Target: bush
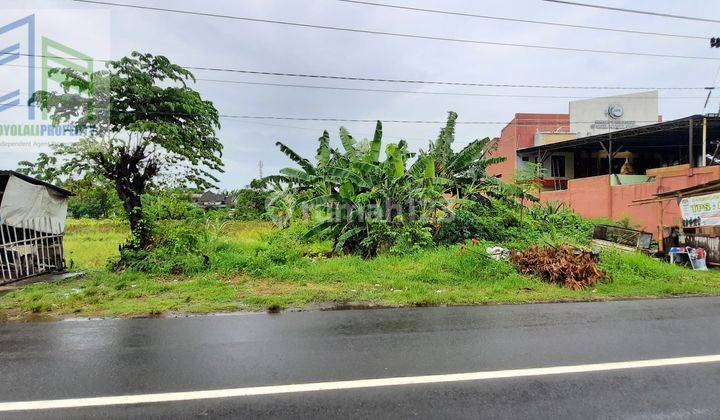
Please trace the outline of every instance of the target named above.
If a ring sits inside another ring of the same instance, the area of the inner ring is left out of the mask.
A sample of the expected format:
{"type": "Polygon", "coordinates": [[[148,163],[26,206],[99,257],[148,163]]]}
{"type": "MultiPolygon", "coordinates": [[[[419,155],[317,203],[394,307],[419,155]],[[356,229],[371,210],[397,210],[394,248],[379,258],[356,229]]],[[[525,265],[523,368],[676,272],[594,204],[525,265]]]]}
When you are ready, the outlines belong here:
{"type": "Polygon", "coordinates": [[[236,220],[248,221],[253,220],[261,220],[266,210],[265,207],[270,194],[269,192],[255,189],[243,189],[234,193],[234,207],[235,211],[234,216],[236,220]]]}
{"type": "Polygon", "coordinates": [[[361,245],[368,249],[376,249],[378,254],[387,253],[395,255],[402,255],[414,253],[422,249],[434,245],[431,227],[424,223],[416,221],[407,221],[403,223],[389,223],[383,220],[368,224],[369,234],[362,239],[361,245]]]}
{"type": "Polygon", "coordinates": [[[210,242],[210,234],[204,221],[189,220],[181,223],[173,222],[165,222],[155,226],[155,243],[151,249],[138,249],[132,246],[120,246],[120,262],[113,262],[112,266],[118,269],[128,268],[139,271],[145,272],[167,274],[187,274],[200,272],[210,266],[210,258],[207,252],[210,242]]]}
{"type": "Polygon", "coordinates": [[[520,226],[519,212],[498,201],[493,201],[486,203],[475,203],[468,205],[464,205],[456,211],[454,216],[442,222],[437,235],[437,241],[441,244],[451,244],[462,243],[470,239],[486,240],[497,243],[511,239],[514,235],[512,228],[520,226]]]}
{"type": "Polygon", "coordinates": [[[530,207],[528,212],[531,217],[540,224],[540,229],[555,236],[560,237],[574,243],[584,244],[590,241],[594,226],[593,222],[580,216],[563,204],[556,203],[538,204],[530,207]]]}
{"type": "Polygon", "coordinates": [[[499,244],[504,244],[513,248],[524,248],[539,241],[560,242],[565,241],[580,244],[586,243],[590,240],[593,227],[592,222],[579,216],[564,206],[553,204],[537,204],[527,209],[497,200],[491,200],[487,202],[464,205],[455,212],[455,216],[444,221],[439,228],[436,238],[439,244],[450,244],[461,243],[473,238],[499,244]]]}
{"type": "Polygon", "coordinates": [[[147,194],[143,196],[144,210],[149,220],[172,220],[203,219],[206,217],[204,210],[196,206],[192,203],[188,192],[180,191],[158,191],[151,194],[147,194]]]}
{"type": "Polygon", "coordinates": [[[83,218],[100,219],[110,217],[117,214],[124,214],[122,204],[118,198],[114,190],[106,185],[93,185],[78,191],[76,196],[68,198],[68,214],[75,218],[83,218]]]}

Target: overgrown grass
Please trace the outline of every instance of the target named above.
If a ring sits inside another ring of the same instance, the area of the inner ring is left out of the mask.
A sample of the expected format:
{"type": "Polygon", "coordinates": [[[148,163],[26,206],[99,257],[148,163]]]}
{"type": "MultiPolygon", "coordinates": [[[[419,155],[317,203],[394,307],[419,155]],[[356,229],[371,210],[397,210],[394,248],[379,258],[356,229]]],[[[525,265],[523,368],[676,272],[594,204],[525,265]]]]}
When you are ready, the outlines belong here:
{"type": "Polygon", "coordinates": [[[104,268],[107,264],[107,260],[118,257],[118,246],[126,240],[129,235],[128,227],[122,222],[111,220],[69,219],[67,223],[65,242],[65,249],[67,264],[72,270],[82,270],[104,268]]]}
{"type": "Polygon", "coordinates": [[[52,316],[118,316],[149,315],[169,312],[198,313],[240,310],[260,310],[279,307],[299,307],[330,302],[341,305],[358,302],[389,306],[412,305],[509,303],[667,296],[687,294],[720,294],[720,272],[698,272],[665,263],[642,255],[603,251],[600,264],[610,277],[592,290],[573,291],[519,274],[509,263],[490,259],[482,252],[487,244],[439,247],[403,256],[386,255],[368,260],[353,256],[327,258],[324,254],[332,248],[329,242],[305,243],[299,239],[302,227],[277,232],[269,224],[254,222],[208,222],[203,228],[208,238],[200,247],[209,261],[179,257],[166,263],[161,260],[152,274],[129,270],[119,273],[106,270],[106,259],[117,256],[118,246],[127,236],[127,228],[120,222],[73,220],[68,225],[66,248],[75,269],[89,270],[85,277],[53,284],[33,284],[0,297],[0,319],[25,319],[33,314],[52,316]],[[183,274],[170,274],[180,262],[183,274]]]}

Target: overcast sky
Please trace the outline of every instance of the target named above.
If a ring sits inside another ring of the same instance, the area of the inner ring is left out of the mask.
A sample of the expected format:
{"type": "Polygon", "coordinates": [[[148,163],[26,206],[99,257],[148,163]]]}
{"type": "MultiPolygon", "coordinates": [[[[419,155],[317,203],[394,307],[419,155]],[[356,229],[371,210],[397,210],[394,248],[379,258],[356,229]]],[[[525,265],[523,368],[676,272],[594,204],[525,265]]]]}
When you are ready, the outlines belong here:
{"type": "MultiPolygon", "coordinates": [[[[720,61],[630,56],[465,44],[313,29],[75,3],[69,0],[3,0],[1,8],[26,10],[61,9],[75,13],[84,9],[109,10],[109,30],[97,29],[112,58],[119,58],[134,50],[164,55],[180,65],[382,78],[541,85],[706,86],[714,84],[720,61]]],[[[455,38],[568,47],[697,56],[720,57],[720,49],[711,50],[707,41],[603,32],[433,14],[344,3],[333,0],[177,0],[109,0],[118,2],[304,23],[455,38]]],[[[394,120],[444,120],[449,109],[459,113],[461,121],[509,121],[518,112],[567,113],[569,98],[521,98],[362,92],[235,84],[200,81],[194,87],[215,104],[222,114],[394,120]]],[[[258,175],[258,162],[263,161],[265,176],[289,164],[273,143],[279,139],[306,156],[314,156],[319,135],[328,128],[335,143],[339,126],[345,125],[356,138],[370,137],[375,124],[289,121],[252,121],[224,119],[220,137],[224,143],[226,172],[221,177],[221,188],[239,188],[258,175]]],[[[720,24],[638,15],[548,3],[537,0],[431,1],[376,0],[385,3],[507,17],[711,37],[720,35],[720,24]]],[[[414,91],[586,97],[612,95],[618,91],[460,87],[314,79],[194,71],[197,78],[362,88],[410,90],[414,91]]],[[[720,19],[720,2],[708,0],[663,0],[589,1],[614,6],[720,19]]],[[[703,112],[704,91],[660,91],[660,112],[666,120],[703,112]]],[[[385,123],[385,140],[407,139],[414,150],[436,136],[441,125],[385,123]]],[[[457,147],[473,139],[497,136],[502,125],[460,125],[457,131],[457,147]]],[[[19,160],[33,158],[37,150],[18,152],[0,151],[0,168],[14,168],[19,160]]],[[[69,36],[93,38],[76,25],[64,26],[56,22],[69,36]]],[[[720,92],[708,107],[708,112],[717,110],[720,92]]]]}

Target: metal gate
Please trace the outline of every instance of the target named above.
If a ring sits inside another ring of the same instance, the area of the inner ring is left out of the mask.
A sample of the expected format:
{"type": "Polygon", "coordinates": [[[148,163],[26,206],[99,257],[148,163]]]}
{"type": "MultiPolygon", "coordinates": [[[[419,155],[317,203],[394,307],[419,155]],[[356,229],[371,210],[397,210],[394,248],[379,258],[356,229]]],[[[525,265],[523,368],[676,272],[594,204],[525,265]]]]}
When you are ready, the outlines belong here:
{"type": "Polygon", "coordinates": [[[21,222],[20,227],[12,227],[5,224],[0,224],[0,285],[51,272],[61,271],[65,269],[63,242],[63,234],[54,234],[53,231],[62,232],[62,227],[59,223],[54,227],[49,217],[21,222]]]}

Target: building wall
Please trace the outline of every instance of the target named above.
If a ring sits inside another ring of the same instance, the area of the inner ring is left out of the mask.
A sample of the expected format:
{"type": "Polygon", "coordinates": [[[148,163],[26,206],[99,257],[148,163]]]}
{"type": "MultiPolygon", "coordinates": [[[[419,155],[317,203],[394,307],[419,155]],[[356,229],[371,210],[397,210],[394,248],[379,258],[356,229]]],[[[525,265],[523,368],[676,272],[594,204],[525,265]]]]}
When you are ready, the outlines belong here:
{"type": "Polygon", "coordinates": [[[635,201],[654,198],[655,194],[689,187],[720,179],[720,165],[699,168],[690,168],[684,167],[679,170],[670,170],[658,173],[654,182],[629,185],[611,185],[609,175],[569,180],[567,190],[543,192],[539,193],[541,202],[562,202],[567,204],[577,213],[586,217],[605,217],[616,220],[628,216],[632,222],[641,225],[644,230],[651,232],[658,238],[658,226],[680,226],[680,208],[675,200],[668,200],[661,203],[639,204],[635,201]],[[660,220],[660,207],[662,207],[662,220],[660,220]]]}
{"type": "Polygon", "coordinates": [[[658,91],[653,91],[606,97],[571,101],[569,105],[570,123],[570,131],[578,134],[578,137],[582,137],[606,133],[612,131],[653,124],[659,122],[658,111],[658,91]]]}
{"type": "Polygon", "coordinates": [[[500,175],[501,179],[507,182],[511,182],[514,178],[515,172],[518,166],[517,150],[523,148],[534,146],[535,136],[536,132],[552,132],[559,129],[567,131],[569,126],[569,114],[538,114],[520,113],[515,115],[512,121],[502,129],[500,137],[497,138],[497,148],[491,155],[506,157],[506,161],[488,168],[488,172],[493,175],[500,175]]]}
{"type": "Polygon", "coordinates": [[[553,178],[552,173],[552,156],[565,156],[565,176],[557,178],[566,178],[570,179],[574,178],[574,171],[575,167],[574,162],[574,153],[570,152],[554,152],[549,154],[545,160],[542,165],[543,169],[542,176],[545,178],[553,178]]]}
{"type": "Polygon", "coordinates": [[[535,134],[534,145],[539,146],[549,144],[557,143],[570,140],[574,140],[578,137],[575,133],[565,132],[538,132],[535,134]]]}

